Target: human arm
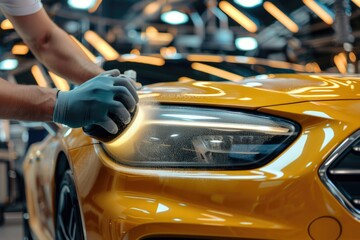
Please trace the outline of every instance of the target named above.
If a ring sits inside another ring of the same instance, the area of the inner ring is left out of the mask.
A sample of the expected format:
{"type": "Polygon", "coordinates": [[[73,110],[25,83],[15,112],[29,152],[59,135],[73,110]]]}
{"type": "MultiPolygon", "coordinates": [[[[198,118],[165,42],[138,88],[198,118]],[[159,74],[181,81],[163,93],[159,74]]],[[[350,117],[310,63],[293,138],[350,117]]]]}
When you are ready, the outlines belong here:
{"type": "Polygon", "coordinates": [[[43,8],[37,12],[36,13],[24,16],[14,16],[4,13],[6,16],[12,23],[20,36],[29,47],[34,55],[49,69],[59,75],[75,83],[80,84],[94,77],[104,71],[103,69],[91,61],[70,37],[51,20],[43,8]]]}
{"type": "Polygon", "coordinates": [[[108,115],[113,114],[117,116],[124,124],[128,124],[130,120],[130,113],[135,110],[138,98],[134,84],[131,80],[124,76],[122,76],[118,70],[112,70],[103,73],[82,84],[78,87],[70,91],[64,92],[59,92],[56,98],[57,91],[53,89],[43,88],[36,86],[29,86],[12,84],[0,78],[0,119],[10,119],[30,121],[53,121],[67,125],[75,128],[95,124],[99,125],[111,133],[116,133],[118,130],[116,123],[108,115]]]}
{"type": "Polygon", "coordinates": [[[35,86],[17,85],[0,78],[0,119],[11,119],[31,121],[52,121],[53,111],[55,105],[56,99],[56,89],[42,88],[35,86]]]}

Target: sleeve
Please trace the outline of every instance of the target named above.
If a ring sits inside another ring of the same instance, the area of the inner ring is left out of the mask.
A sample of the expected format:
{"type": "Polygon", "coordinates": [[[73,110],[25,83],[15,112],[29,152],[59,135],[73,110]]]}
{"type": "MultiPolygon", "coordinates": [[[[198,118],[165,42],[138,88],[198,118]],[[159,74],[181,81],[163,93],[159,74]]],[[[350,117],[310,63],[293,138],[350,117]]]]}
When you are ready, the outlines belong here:
{"type": "Polygon", "coordinates": [[[15,16],[23,16],[32,14],[38,11],[42,8],[42,4],[40,0],[0,0],[0,7],[2,11],[10,15],[15,16]]]}

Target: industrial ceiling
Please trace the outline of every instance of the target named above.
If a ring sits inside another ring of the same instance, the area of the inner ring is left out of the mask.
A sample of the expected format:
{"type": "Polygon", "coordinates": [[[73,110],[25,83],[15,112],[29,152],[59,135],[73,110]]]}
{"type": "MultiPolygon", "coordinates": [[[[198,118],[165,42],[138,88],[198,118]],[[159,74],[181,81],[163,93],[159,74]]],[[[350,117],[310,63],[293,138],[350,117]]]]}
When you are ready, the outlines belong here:
{"type": "MultiPolygon", "coordinates": [[[[96,33],[103,38],[122,55],[135,50],[144,53],[159,53],[162,48],[172,46],[179,52],[227,54],[267,58],[303,64],[314,63],[323,70],[342,72],[336,64],[336,57],[340,58],[340,54],[353,54],[348,56],[356,59],[359,52],[360,26],[360,0],[323,0],[319,1],[307,0],[295,0],[291,1],[281,0],[224,1],[208,0],[143,0],[139,1],[131,0],[93,0],[93,5],[88,9],[76,9],[69,4],[70,0],[43,0],[44,5],[52,18],[64,29],[91,49],[85,38],[86,32],[90,30],[96,33]],[[163,13],[175,11],[185,14],[187,18],[183,23],[172,24],[164,22],[163,13]],[[239,47],[237,43],[242,44],[237,39],[248,37],[255,40],[255,47],[246,49],[254,43],[244,41],[245,47],[239,47]],[[252,8],[245,5],[251,3],[256,3],[252,8]]],[[[14,43],[18,41],[12,32],[1,30],[0,35],[3,47],[0,51],[5,54],[14,43]]],[[[356,71],[356,65],[352,72],[356,71]]]]}

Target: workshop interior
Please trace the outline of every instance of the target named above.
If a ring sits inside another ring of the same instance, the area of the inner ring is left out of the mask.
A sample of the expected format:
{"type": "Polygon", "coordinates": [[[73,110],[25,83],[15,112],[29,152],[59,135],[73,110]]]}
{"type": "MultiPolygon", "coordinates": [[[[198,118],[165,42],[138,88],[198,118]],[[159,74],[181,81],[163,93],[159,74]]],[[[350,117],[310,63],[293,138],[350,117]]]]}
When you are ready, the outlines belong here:
{"type": "MultiPolygon", "coordinates": [[[[0,119],[0,240],[58,239],[194,240],[277,239],[360,239],[360,0],[83,0],[41,0],[43,7],[49,16],[95,64],[106,70],[116,69],[135,82],[139,101],[130,121],[125,123],[115,116],[109,116],[117,125],[117,133],[110,133],[98,124],[76,128],[53,122],[38,122],[0,119]]],[[[38,60],[15,30],[13,24],[0,11],[0,77],[11,83],[70,91],[79,88],[76,84],[50,70],[38,60]]]]}

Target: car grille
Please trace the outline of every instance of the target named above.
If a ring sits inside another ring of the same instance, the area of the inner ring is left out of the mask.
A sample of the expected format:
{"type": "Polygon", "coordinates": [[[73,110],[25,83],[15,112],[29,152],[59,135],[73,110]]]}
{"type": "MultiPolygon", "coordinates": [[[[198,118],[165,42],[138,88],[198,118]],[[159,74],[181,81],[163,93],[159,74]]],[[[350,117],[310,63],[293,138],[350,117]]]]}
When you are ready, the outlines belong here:
{"type": "Polygon", "coordinates": [[[329,157],[320,168],[319,173],[322,180],[328,188],[340,202],[355,218],[360,220],[360,148],[360,130],[359,130],[345,140],[329,157]]]}

